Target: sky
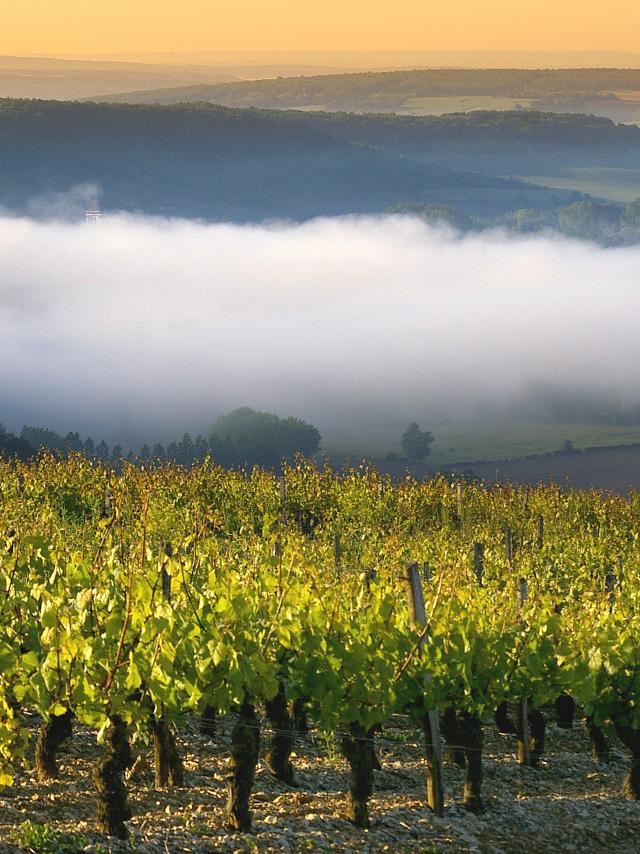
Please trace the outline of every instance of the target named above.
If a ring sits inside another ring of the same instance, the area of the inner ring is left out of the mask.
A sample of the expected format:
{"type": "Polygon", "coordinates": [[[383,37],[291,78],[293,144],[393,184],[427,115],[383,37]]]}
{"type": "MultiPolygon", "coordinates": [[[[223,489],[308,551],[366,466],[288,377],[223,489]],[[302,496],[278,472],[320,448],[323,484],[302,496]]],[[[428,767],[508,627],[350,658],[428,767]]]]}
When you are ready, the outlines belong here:
{"type": "Polygon", "coordinates": [[[410,50],[440,51],[455,50],[588,50],[637,51],[640,44],[640,11],[636,0],[521,0],[402,0],[326,0],[302,3],[298,0],[248,0],[232,3],[215,0],[112,0],[90,4],[87,0],[3,0],[0,54],[96,54],[101,53],[206,50],[410,50]]]}

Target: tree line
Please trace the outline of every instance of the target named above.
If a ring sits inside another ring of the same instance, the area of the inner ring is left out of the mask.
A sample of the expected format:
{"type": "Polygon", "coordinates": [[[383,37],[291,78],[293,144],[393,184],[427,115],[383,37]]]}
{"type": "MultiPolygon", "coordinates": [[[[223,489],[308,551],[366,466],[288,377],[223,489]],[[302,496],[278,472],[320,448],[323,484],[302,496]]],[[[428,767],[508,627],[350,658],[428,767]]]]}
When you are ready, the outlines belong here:
{"type": "Polygon", "coordinates": [[[275,467],[284,459],[290,459],[298,453],[311,457],[319,451],[321,439],[320,433],[313,425],[294,417],[282,418],[272,413],[257,411],[249,407],[242,407],[218,418],[207,435],[185,433],[181,438],[164,443],[160,442],[144,444],[138,449],[125,448],[119,442],[111,445],[105,440],[96,441],[90,435],[83,439],[77,431],[61,435],[50,429],[40,427],[24,426],[19,436],[9,432],[0,425],[0,453],[26,460],[43,448],[63,456],[79,451],[90,458],[116,464],[124,460],[135,462],[173,462],[188,466],[195,462],[202,462],[209,456],[225,467],[256,465],[275,467]]]}
{"type": "Polygon", "coordinates": [[[447,225],[460,231],[468,231],[499,227],[514,233],[538,233],[552,230],[572,238],[595,241],[607,246],[631,245],[640,243],[640,198],[623,205],[612,202],[597,202],[587,198],[552,210],[536,210],[532,208],[523,208],[495,217],[482,217],[469,214],[453,206],[441,205],[426,205],[408,202],[388,207],[385,214],[405,214],[419,217],[432,226],[447,225]]]}

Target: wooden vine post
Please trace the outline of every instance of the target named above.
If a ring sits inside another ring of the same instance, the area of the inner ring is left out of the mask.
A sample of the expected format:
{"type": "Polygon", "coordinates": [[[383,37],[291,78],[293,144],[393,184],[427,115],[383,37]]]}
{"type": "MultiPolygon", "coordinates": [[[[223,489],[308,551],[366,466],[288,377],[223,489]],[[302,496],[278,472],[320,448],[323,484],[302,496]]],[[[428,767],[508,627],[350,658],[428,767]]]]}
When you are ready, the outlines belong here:
{"type": "Polygon", "coordinates": [[[375,569],[366,569],[364,573],[364,582],[367,593],[370,597],[371,593],[371,585],[377,578],[377,573],[375,569]]]}
{"type": "Polygon", "coordinates": [[[506,528],[505,533],[505,554],[507,562],[511,569],[513,566],[513,536],[512,532],[510,528],[506,528]]]}
{"type": "Polygon", "coordinates": [[[609,608],[610,612],[613,612],[615,601],[615,593],[617,581],[617,576],[613,573],[608,573],[605,578],[605,590],[608,596],[609,600],[609,608]]]}
{"type": "Polygon", "coordinates": [[[286,479],[284,473],[280,478],[280,520],[282,525],[285,526],[287,521],[286,506],[286,479]]]}
{"type": "MultiPolygon", "coordinates": [[[[278,685],[278,691],[274,698],[265,702],[265,709],[267,717],[273,729],[273,735],[270,746],[265,756],[265,763],[276,779],[288,785],[294,786],[294,770],[290,758],[294,744],[294,723],[286,696],[285,684],[279,678],[278,685]]],[[[272,543],[271,557],[281,563],[283,552],[281,541],[277,539],[272,543]]]]}
{"type": "MultiPolygon", "coordinates": [[[[153,737],[155,776],[155,789],[163,789],[168,785],[180,787],[184,785],[184,769],[168,719],[163,704],[159,717],[151,713],[151,728],[153,737]]],[[[160,573],[161,589],[164,600],[170,605],[172,597],[172,585],[171,576],[167,569],[167,563],[173,556],[173,550],[170,543],[165,543],[163,550],[164,554],[162,559],[160,573]]]]}
{"type": "Polygon", "coordinates": [[[340,573],[342,554],[341,538],[339,533],[334,536],[334,559],[336,571],[338,574],[340,573]]]}
{"type": "MultiPolygon", "coordinates": [[[[523,697],[519,702],[517,723],[518,755],[518,764],[526,766],[531,766],[531,757],[528,716],[529,712],[528,705],[528,697],[523,697]]],[[[528,592],[528,585],[526,579],[521,578],[519,582],[519,599],[520,609],[524,606],[528,592]]]]}
{"type": "Polygon", "coordinates": [[[163,597],[167,603],[171,603],[171,577],[167,570],[166,566],[167,560],[173,558],[173,550],[170,543],[166,543],[164,546],[164,555],[166,559],[162,561],[161,570],[161,585],[163,597]]]}
{"type": "MultiPolygon", "coordinates": [[[[499,732],[502,734],[515,734],[519,732],[518,726],[509,718],[509,708],[508,704],[505,700],[498,707],[495,712],[494,719],[499,732]]],[[[513,569],[513,539],[511,529],[507,527],[505,530],[505,557],[510,569],[513,569]]]]}
{"type": "Polygon", "coordinates": [[[205,737],[213,739],[216,734],[217,712],[216,708],[212,705],[208,704],[204,708],[200,720],[200,726],[199,724],[200,733],[205,737]]]}
{"type": "Polygon", "coordinates": [[[423,562],[423,578],[425,584],[430,582],[431,578],[431,568],[429,562],[423,562]]]}
{"type": "Polygon", "coordinates": [[[474,570],[478,587],[483,587],[484,565],[484,545],[481,541],[474,544],[474,570]]]}
{"type": "MultiPolygon", "coordinates": [[[[423,721],[427,764],[427,796],[428,804],[436,816],[442,817],[444,813],[444,797],[442,767],[442,742],[440,733],[439,716],[437,708],[427,711],[423,721]]],[[[418,629],[423,629],[427,622],[423,591],[417,562],[408,566],[406,582],[411,621],[418,629]]],[[[426,684],[431,680],[430,675],[426,671],[423,678],[426,684]]],[[[426,638],[420,638],[420,650],[426,644],[426,638]]]]}
{"type": "Polygon", "coordinates": [[[109,483],[107,479],[105,486],[104,500],[103,511],[103,516],[106,518],[112,516],[114,507],[113,493],[111,491],[109,483]]]}

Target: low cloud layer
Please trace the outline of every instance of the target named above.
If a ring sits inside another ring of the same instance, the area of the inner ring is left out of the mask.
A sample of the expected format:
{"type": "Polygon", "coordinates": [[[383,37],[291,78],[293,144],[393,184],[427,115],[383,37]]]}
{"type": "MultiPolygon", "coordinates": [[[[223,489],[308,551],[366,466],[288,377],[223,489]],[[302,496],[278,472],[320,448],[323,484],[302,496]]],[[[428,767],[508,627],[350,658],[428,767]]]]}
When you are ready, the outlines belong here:
{"type": "Polygon", "coordinates": [[[132,435],[164,440],[182,430],[203,431],[219,413],[244,404],[308,418],[321,428],[345,419],[464,417],[505,401],[532,380],[615,390],[628,400],[640,398],[640,337],[637,330],[640,301],[640,248],[606,249],[552,237],[519,238],[497,233],[461,236],[404,217],[325,219],[298,225],[244,226],[112,216],[97,226],[5,217],[0,219],[0,420],[17,429],[25,422],[113,437],[132,435]]]}

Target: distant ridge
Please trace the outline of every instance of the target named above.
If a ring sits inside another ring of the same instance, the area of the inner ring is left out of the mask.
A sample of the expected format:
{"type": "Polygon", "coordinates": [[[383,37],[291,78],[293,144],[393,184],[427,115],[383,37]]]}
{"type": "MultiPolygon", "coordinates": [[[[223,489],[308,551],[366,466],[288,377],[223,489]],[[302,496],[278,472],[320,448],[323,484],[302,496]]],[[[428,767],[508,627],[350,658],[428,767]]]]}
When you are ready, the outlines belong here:
{"type": "Polygon", "coordinates": [[[277,64],[316,65],[368,69],[425,67],[508,68],[566,68],[599,67],[640,68],[640,53],[619,51],[200,51],[194,52],[134,53],[117,53],[67,57],[76,58],[180,64],[190,63],[218,66],[277,64]]]}
{"type": "Polygon", "coordinates": [[[640,113],[640,67],[636,68],[525,69],[521,68],[493,69],[482,68],[466,69],[459,68],[347,73],[329,75],[280,77],[276,79],[246,80],[216,84],[202,84],[108,95],[95,100],[132,103],[172,103],[201,101],[232,107],[256,107],[266,109],[295,109],[358,112],[398,112],[404,114],[427,114],[431,112],[428,102],[434,103],[440,112],[466,112],[478,109],[529,109],[555,112],[592,113],[632,123],[640,113]]]}
{"type": "Polygon", "coordinates": [[[219,82],[245,78],[245,75],[236,76],[227,69],[216,69],[205,66],[167,65],[126,61],[82,60],[69,60],[56,57],[29,57],[0,55],[0,97],[54,98],[58,99],[85,98],[116,91],[125,92],[147,88],[155,88],[186,85],[204,82],[219,82]]]}

